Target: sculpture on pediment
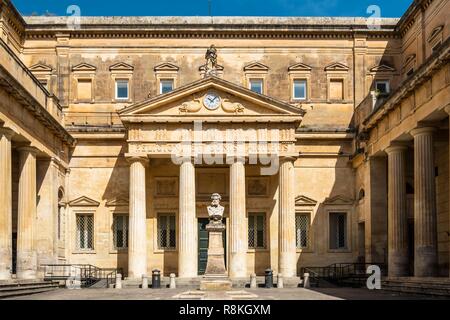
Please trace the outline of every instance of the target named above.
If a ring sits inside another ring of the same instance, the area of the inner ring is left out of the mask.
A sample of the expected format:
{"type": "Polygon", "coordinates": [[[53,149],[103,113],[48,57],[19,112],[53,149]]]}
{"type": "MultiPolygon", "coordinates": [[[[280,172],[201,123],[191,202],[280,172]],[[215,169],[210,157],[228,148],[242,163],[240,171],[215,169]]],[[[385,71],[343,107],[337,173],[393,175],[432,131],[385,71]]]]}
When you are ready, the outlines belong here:
{"type": "Polygon", "coordinates": [[[212,200],[211,205],[207,207],[209,217],[212,222],[221,223],[221,222],[223,218],[224,211],[224,207],[220,205],[221,198],[220,194],[216,193],[212,194],[211,199],[212,200]]]}
{"type": "Polygon", "coordinates": [[[193,100],[189,101],[183,103],[179,109],[181,113],[182,112],[186,113],[189,112],[198,112],[202,107],[202,105],[201,98],[195,97],[194,96],[193,100]]]}
{"type": "Polygon", "coordinates": [[[209,49],[207,49],[207,51],[205,55],[205,58],[206,62],[204,66],[205,68],[205,77],[209,76],[210,75],[217,76],[217,59],[218,55],[217,54],[217,50],[215,47],[215,45],[211,45],[209,49]]]}
{"type": "Polygon", "coordinates": [[[224,98],[223,100],[222,98],[222,107],[224,111],[232,113],[240,113],[244,112],[244,108],[242,104],[240,103],[232,102],[228,99],[224,98]]]}

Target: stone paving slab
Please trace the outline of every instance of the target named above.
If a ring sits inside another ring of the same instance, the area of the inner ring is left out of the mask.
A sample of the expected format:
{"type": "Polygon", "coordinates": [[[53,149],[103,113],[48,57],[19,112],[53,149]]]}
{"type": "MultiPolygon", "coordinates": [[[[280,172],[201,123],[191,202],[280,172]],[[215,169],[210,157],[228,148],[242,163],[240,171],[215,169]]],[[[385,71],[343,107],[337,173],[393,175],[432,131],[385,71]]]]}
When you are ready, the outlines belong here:
{"type": "MultiPolygon", "coordinates": [[[[366,289],[350,288],[317,288],[311,289],[297,288],[275,289],[261,289],[246,289],[245,293],[253,296],[252,300],[416,300],[418,299],[422,300],[445,299],[435,297],[411,295],[404,295],[381,291],[370,291],[366,289]]],[[[60,289],[54,291],[22,297],[12,298],[8,300],[178,300],[176,297],[190,292],[185,289],[158,289],[160,290],[126,289],[119,290],[113,289],[90,289],[74,290],[60,289]]],[[[225,300],[228,295],[226,292],[215,292],[210,298],[213,300],[225,300]]],[[[234,290],[237,296],[242,293],[242,290],[234,290]]]]}

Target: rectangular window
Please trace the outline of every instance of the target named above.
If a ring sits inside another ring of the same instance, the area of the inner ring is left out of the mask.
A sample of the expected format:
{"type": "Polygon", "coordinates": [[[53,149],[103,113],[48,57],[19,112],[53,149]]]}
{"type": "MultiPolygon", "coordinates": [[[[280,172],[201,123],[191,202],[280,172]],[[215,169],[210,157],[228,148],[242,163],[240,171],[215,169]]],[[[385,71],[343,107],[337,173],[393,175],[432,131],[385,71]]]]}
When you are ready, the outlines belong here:
{"type": "Polygon", "coordinates": [[[381,94],[385,94],[383,95],[389,94],[390,90],[390,86],[389,81],[385,80],[380,80],[375,82],[375,86],[378,93],[379,92],[381,94]]]}
{"type": "Polygon", "coordinates": [[[436,52],[439,48],[441,45],[441,41],[438,41],[432,48],[432,53],[436,52]]]}
{"type": "Polygon", "coordinates": [[[259,94],[263,94],[263,79],[250,79],[250,90],[259,94]]]}
{"type": "Polygon", "coordinates": [[[115,215],[113,218],[113,238],[114,248],[117,249],[124,249],[128,248],[128,216],[126,215],[115,215]]]}
{"type": "Polygon", "coordinates": [[[116,99],[129,99],[129,81],[127,80],[117,80],[116,83],[116,99]]]}
{"type": "Polygon", "coordinates": [[[39,79],[40,84],[46,88],[48,91],[48,81],[45,79],[39,79]]]}
{"type": "Polygon", "coordinates": [[[300,213],[296,215],[296,247],[299,249],[305,249],[310,247],[310,214],[308,213],[300,213]]]}
{"type": "Polygon", "coordinates": [[[307,81],[305,80],[300,80],[296,79],[298,80],[294,80],[293,85],[293,98],[296,100],[306,100],[307,96],[307,81]]]}
{"type": "Polygon", "coordinates": [[[158,234],[157,232],[158,240],[158,249],[176,249],[176,229],[175,214],[158,214],[158,234]]]}
{"type": "Polygon", "coordinates": [[[347,213],[339,212],[332,212],[329,217],[330,245],[330,249],[336,249],[334,250],[343,249],[347,249],[347,213]]]}
{"type": "Polygon", "coordinates": [[[330,82],[329,86],[330,100],[342,100],[344,99],[343,92],[343,80],[341,79],[331,79],[330,82]]]}
{"type": "Polygon", "coordinates": [[[174,80],[172,79],[164,79],[160,80],[160,94],[164,94],[173,91],[174,87],[174,80]]]}
{"type": "Polygon", "coordinates": [[[83,101],[90,101],[92,98],[92,81],[89,79],[78,79],[77,94],[77,99],[83,101]]]}
{"type": "Polygon", "coordinates": [[[81,215],[76,215],[76,224],[77,230],[76,234],[77,238],[76,241],[77,245],[77,249],[82,250],[93,250],[94,248],[93,244],[94,228],[94,219],[93,215],[81,215]]]}
{"type": "Polygon", "coordinates": [[[248,218],[248,247],[254,249],[264,249],[266,246],[266,228],[265,213],[249,213],[248,218]]]}

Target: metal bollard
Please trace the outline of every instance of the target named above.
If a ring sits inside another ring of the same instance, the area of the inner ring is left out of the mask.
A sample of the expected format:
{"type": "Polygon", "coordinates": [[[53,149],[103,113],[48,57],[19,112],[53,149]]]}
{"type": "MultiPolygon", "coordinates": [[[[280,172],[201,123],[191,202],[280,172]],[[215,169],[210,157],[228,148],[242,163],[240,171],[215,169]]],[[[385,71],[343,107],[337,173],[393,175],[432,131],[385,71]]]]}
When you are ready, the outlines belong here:
{"type": "Polygon", "coordinates": [[[142,275],[142,289],[148,289],[148,279],[147,275],[142,275]]]}
{"type": "Polygon", "coordinates": [[[161,277],[160,270],[155,269],[152,273],[152,289],[160,289],[161,287],[161,277]]]}
{"type": "Polygon", "coordinates": [[[309,273],[305,273],[304,276],[304,288],[310,288],[310,275],[309,273]]]}
{"type": "Polygon", "coordinates": [[[267,269],[265,272],[265,288],[273,288],[273,271],[271,269],[267,269]]]}
{"type": "Polygon", "coordinates": [[[278,274],[277,277],[277,288],[280,289],[284,288],[284,279],[282,274],[278,274]]]}
{"type": "Polygon", "coordinates": [[[117,275],[116,273],[116,280],[115,289],[122,289],[122,276],[119,272],[117,275]]]}
{"type": "Polygon", "coordinates": [[[252,289],[256,289],[257,287],[257,278],[256,274],[251,274],[250,281],[250,288],[252,289]]]}
{"type": "Polygon", "coordinates": [[[170,273],[170,283],[169,288],[172,289],[176,289],[176,275],[172,273],[171,275],[170,273]]]}

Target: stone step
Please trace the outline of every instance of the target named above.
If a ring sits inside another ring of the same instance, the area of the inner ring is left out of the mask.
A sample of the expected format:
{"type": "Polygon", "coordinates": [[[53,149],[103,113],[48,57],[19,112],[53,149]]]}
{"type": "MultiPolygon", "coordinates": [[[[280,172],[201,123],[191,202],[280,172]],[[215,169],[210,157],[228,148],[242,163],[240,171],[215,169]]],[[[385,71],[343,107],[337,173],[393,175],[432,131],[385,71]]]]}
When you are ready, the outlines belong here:
{"type": "Polygon", "coordinates": [[[1,287],[0,285],[0,293],[11,292],[17,291],[17,292],[21,291],[38,289],[49,288],[59,288],[59,285],[57,284],[43,284],[41,285],[31,285],[16,287],[1,287]]]}
{"type": "Polygon", "coordinates": [[[382,289],[386,291],[395,292],[417,294],[429,295],[440,296],[445,296],[450,297],[450,283],[438,283],[437,281],[429,279],[425,282],[420,282],[419,279],[411,279],[399,280],[401,279],[391,280],[390,279],[382,281],[382,289]]]}
{"type": "Polygon", "coordinates": [[[31,289],[23,290],[16,290],[8,292],[0,292],[0,300],[3,299],[16,297],[25,296],[41,293],[53,291],[59,289],[57,288],[46,287],[44,288],[31,289]]]}

